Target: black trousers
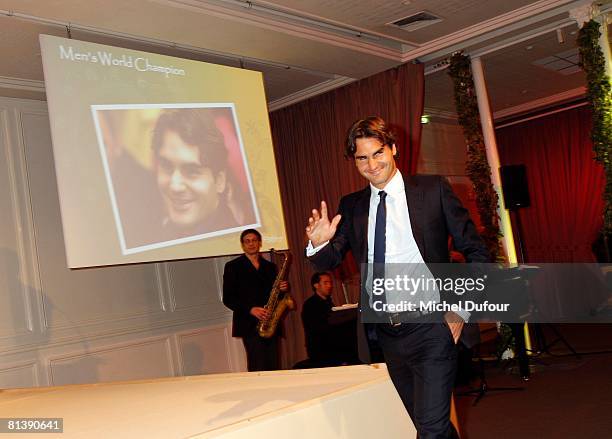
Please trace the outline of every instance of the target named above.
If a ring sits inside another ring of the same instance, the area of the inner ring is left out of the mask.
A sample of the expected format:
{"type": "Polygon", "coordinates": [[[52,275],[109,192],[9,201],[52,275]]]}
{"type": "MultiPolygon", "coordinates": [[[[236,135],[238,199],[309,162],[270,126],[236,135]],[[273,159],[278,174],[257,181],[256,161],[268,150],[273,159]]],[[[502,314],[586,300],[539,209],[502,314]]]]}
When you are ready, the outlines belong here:
{"type": "Polygon", "coordinates": [[[449,328],[444,323],[405,323],[397,327],[385,324],[378,324],[376,330],[378,342],[381,346],[390,377],[417,430],[419,439],[443,439],[459,437],[450,421],[450,406],[457,365],[457,350],[449,328]]]}
{"type": "Polygon", "coordinates": [[[248,371],[256,371],[279,370],[278,338],[275,334],[272,338],[263,338],[255,332],[254,333],[246,335],[242,337],[243,343],[246,351],[247,359],[247,365],[248,371]]]}

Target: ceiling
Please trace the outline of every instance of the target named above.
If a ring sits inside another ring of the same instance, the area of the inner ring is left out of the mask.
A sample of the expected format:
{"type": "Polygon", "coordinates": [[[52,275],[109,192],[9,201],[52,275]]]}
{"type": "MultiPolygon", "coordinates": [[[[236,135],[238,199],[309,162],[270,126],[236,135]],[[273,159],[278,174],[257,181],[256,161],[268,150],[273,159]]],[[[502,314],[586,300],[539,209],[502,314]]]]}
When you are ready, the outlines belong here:
{"type": "MultiPolygon", "coordinates": [[[[440,117],[453,117],[452,85],[444,67],[444,61],[450,53],[460,50],[482,59],[492,108],[497,117],[503,117],[543,105],[574,99],[584,94],[585,77],[579,69],[571,67],[577,26],[568,11],[590,5],[588,1],[548,0],[254,0],[0,0],[0,53],[4,62],[0,64],[0,95],[44,100],[44,88],[38,36],[42,33],[89,41],[256,70],[263,72],[269,108],[273,110],[410,61],[424,62],[426,67],[426,110],[440,117]],[[439,21],[412,31],[401,29],[388,23],[425,11],[439,17],[439,21]],[[545,64],[569,67],[561,73],[543,68],[545,64]]],[[[612,9],[611,0],[607,0],[599,6],[604,11],[612,9]]]]}

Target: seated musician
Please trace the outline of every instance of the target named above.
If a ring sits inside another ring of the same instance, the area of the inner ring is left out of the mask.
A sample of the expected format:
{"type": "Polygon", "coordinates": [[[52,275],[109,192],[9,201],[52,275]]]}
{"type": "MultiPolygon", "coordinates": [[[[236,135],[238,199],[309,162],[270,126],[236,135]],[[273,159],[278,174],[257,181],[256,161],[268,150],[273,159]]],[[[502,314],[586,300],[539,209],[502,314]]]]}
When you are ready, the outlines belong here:
{"type": "Polygon", "coordinates": [[[332,311],[333,303],[331,297],[333,289],[333,284],[331,274],[324,272],[316,272],[311,279],[311,284],[314,294],[305,301],[303,306],[302,315],[306,341],[306,346],[310,361],[312,367],[321,367],[351,364],[358,364],[356,342],[356,310],[340,311],[332,311]]]}

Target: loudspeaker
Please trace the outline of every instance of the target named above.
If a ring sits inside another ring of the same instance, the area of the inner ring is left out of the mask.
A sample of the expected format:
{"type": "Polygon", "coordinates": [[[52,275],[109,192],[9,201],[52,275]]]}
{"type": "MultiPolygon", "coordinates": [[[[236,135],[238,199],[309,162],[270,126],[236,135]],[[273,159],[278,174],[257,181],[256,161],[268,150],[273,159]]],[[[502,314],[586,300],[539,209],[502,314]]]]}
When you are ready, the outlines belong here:
{"type": "Polygon", "coordinates": [[[526,175],[526,165],[507,165],[500,168],[501,181],[505,205],[507,209],[516,209],[530,206],[530,199],[526,175]]]}

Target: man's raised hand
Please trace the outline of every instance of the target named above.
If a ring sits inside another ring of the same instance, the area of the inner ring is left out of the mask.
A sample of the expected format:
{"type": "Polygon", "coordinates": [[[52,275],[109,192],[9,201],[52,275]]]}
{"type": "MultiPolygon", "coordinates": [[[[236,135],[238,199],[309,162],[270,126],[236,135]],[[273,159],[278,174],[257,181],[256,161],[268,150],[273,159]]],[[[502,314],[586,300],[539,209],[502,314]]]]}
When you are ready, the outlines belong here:
{"type": "Polygon", "coordinates": [[[320,212],[315,209],[312,210],[312,215],[308,220],[308,224],[306,228],[306,233],[313,246],[316,247],[330,240],[335,234],[336,230],[341,218],[339,214],[334,217],[330,223],[328,213],[326,202],[321,201],[320,212]]]}

